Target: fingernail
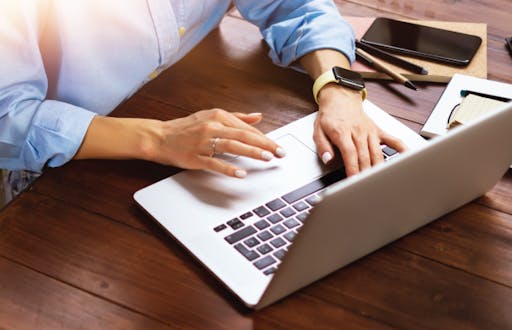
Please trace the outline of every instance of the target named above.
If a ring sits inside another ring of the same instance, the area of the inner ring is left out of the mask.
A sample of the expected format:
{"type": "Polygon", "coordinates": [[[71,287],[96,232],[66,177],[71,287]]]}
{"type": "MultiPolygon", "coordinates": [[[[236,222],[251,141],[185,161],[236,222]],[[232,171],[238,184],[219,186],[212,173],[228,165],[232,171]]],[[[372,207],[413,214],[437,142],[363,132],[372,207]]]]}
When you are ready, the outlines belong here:
{"type": "Polygon", "coordinates": [[[259,112],[256,112],[247,114],[249,116],[260,116],[263,114],[259,112]]]}
{"type": "Polygon", "coordinates": [[[286,151],[282,148],[280,147],[279,146],[276,150],[275,154],[279,157],[280,157],[280,158],[285,156],[286,155],[286,151]]]}
{"type": "Polygon", "coordinates": [[[332,157],[331,153],[327,152],[324,152],[321,157],[323,163],[326,164],[332,159],[332,157]]]}
{"type": "Polygon", "coordinates": [[[274,157],[272,153],[268,151],[264,150],[266,151],[262,151],[261,156],[264,160],[270,160],[274,157]]]}
{"type": "Polygon", "coordinates": [[[247,172],[244,170],[240,170],[240,169],[235,171],[235,176],[239,178],[245,178],[247,176],[247,172]]]}

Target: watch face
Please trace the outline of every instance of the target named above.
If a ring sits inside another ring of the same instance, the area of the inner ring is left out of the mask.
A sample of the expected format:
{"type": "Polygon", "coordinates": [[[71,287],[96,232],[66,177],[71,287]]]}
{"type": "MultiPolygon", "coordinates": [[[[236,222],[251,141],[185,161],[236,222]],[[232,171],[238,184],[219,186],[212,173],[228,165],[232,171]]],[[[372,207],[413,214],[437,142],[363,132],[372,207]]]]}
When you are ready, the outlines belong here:
{"type": "Polygon", "coordinates": [[[357,72],[346,69],[339,67],[333,67],[333,72],[335,77],[338,81],[338,83],[344,86],[357,90],[361,90],[365,88],[364,80],[361,75],[357,72]]]}

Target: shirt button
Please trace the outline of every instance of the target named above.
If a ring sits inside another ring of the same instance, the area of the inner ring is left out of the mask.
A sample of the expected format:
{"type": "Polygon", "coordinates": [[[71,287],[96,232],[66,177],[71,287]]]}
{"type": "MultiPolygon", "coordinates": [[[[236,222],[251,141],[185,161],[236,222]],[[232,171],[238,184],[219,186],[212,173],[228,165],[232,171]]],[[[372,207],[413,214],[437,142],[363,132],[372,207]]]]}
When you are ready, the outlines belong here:
{"type": "Polygon", "coordinates": [[[149,74],[148,77],[148,78],[152,80],[156,78],[157,77],[159,73],[158,70],[155,70],[149,74]]]}
{"type": "Polygon", "coordinates": [[[185,34],[186,30],[186,28],[182,26],[183,27],[179,27],[178,32],[180,37],[181,37],[185,34]]]}

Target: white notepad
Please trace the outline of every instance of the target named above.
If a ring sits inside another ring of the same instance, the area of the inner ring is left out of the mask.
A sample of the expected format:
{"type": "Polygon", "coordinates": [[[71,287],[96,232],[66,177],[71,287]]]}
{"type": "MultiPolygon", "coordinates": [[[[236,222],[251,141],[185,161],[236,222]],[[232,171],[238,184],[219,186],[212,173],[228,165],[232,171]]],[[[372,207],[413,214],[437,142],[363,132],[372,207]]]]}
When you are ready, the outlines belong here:
{"type": "Polygon", "coordinates": [[[456,106],[460,104],[463,98],[460,94],[461,90],[469,90],[504,98],[512,99],[512,84],[511,84],[459,74],[455,74],[448,84],[445,90],[438,101],[420,132],[422,136],[429,138],[446,134],[448,130],[448,123],[452,112],[456,106]]]}

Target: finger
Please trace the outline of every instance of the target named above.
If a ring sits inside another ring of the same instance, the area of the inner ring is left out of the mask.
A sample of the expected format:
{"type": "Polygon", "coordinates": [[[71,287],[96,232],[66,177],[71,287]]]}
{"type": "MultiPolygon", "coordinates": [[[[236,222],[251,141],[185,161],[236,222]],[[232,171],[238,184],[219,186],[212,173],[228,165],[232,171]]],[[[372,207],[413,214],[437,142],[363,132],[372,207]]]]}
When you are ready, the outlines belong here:
{"type": "Polygon", "coordinates": [[[233,113],[236,117],[248,124],[253,125],[257,124],[258,123],[262,120],[262,114],[260,113],[251,113],[247,114],[241,113],[233,113]]]}
{"type": "Polygon", "coordinates": [[[259,135],[264,135],[263,133],[251,125],[242,120],[237,116],[244,116],[240,113],[237,113],[238,115],[219,109],[215,109],[212,113],[212,119],[228,127],[237,128],[247,130],[259,135]]]}
{"type": "Polygon", "coordinates": [[[320,125],[315,122],[315,129],[313,135],[313,139],[317,147],[317,151],[320,158],[324,164],[328,164],[334,157],[334,151],[331,143],[327,137],[324,132],[320,127],[320,125]]]}
{"type": "Polygon", "coordinates": [[[399,139],[395,137],[384,132],[382,132],[380,138],[383,143],[399,152],[402,152],[408,149],[406,145],[399,139]]]}
{"type": "Polygon", "coordinates": [[[383,156],[379,138],[375,135],[371,135],[368,139],[368,147],[370,152],[371,164],[374,165],[384,161],[384,157],[383,156]]]}
{"type": "Polygon", "coordinates": [[[217,136],[229,140],[233,140],[238,141],[251,146],[270,151],[273,154],[278,157],[283,157],[286,153],[283,148],[279,146],[276,142],[264,135],[260,135],[247,130],[243,129],[224,127],[221,131],[216,132],[217,136]]]}
{"type": "Polygon", "coordinates": [[[344,134],[338,143],[336,144],[340,151],[342,156],[347,176],[350,176],[358,173],[359,171],[358,153],[350,135],[344,134]]]}
{"type": "Polygon", "coordinates": [[[216,158],[208,157],[200,157],[199,161],[201,169],[214,171],[231,177],[241,178],[245,178],[247,174],[245,170],[237,167],[231,164],[216,158]]]}
{"type": "Polygon", "coordinates": [[[272,159],[274,156],[270,151],[261,149],[261,148],[251,146],[236,140],[226,139],[220,139],[216,144],[216,153],[227,153],[249,157],[255,159],[268,161],[272,159]]]}
{"type": "Polygon", "coordinates": [[[357,153],[359,169],[361,171],[370,167],[371,165],[371,161],[369,148],[368,143],[368,138],[366,135],[358,134],[353,134],[352,138],[354,142],[354,144],[357,150],[357,153]]]}

